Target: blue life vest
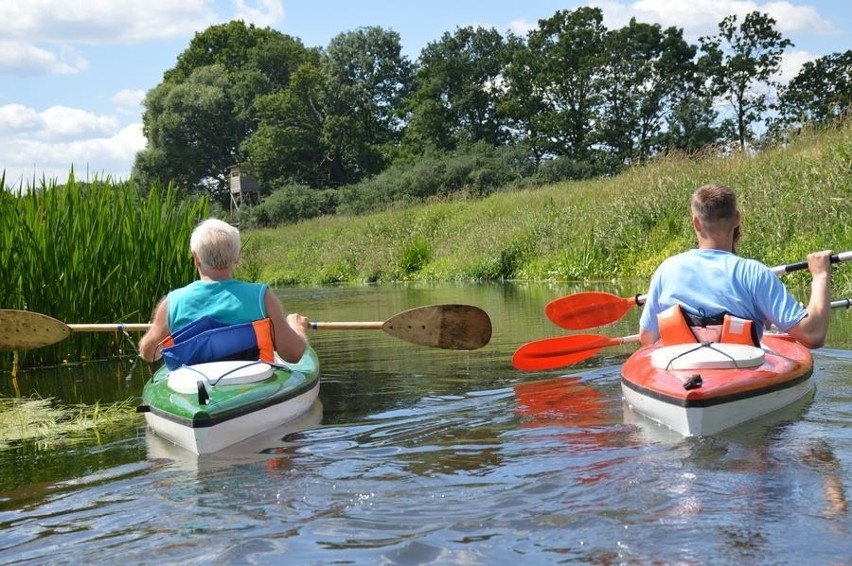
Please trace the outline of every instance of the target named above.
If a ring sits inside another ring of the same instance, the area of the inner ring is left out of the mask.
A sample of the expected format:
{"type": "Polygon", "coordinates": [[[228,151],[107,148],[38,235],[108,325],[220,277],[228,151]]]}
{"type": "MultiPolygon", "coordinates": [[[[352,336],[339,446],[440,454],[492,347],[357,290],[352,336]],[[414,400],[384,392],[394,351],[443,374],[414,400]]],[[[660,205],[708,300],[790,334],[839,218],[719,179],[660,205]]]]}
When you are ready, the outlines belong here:
{"type": "Polygon", "coordinates": [[[171,371],[182,366],[229,359],[257,359],[267,362],[275,362],[275,354],[271,320],[266,318],[252,322],[233,325],[228,325],[208,316],[200,318],[164,339],[160,344],[164,362],[171,371]]]}

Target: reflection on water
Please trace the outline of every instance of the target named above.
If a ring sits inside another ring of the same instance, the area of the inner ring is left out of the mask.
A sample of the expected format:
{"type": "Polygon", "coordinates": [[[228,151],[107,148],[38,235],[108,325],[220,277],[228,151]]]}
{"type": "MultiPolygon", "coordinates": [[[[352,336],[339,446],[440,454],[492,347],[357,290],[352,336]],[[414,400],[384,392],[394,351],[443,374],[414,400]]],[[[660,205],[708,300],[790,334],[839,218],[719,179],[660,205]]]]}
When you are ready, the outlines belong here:
{"type": "MultiPolygon", "coordinates": [[[[252,562],[436,564],[501,564],[520,559],[530,563],[844,563],[848,561],[852,404],[852,355],[847,341],[852,323],[846,314],[833,314],[832,327],[846,328],[846,335],[815,355],[816,394],[785,410],[714,437],[685,439],[633,414],[620,400],[619,365],[632,349],[620,345],[565,371],[519,373],[508,364],[512,352],[523,342],[566,333],[544,319],[542,308],[550,299],[579,289],[566,285],[492,285],[455,287],[407,286],[284,290],[283,303],[319,321],[381,321],[408,307],[442,303],[472,303],[489,311],[495,329],[491,345],[473,352],[442,351],[410,345],[377,331],[317,331],[311,339],[321,359],[323,380],[320,400],[304,418],[213,455],[195,456],[163,442],[139,427],[131,438],[109,438],[67,451],[40,452],[24,447],[4,452],[0,465],[0,558],[2,562],[102,563],[107,555],[131,562],[252,562]]],[[[20,384],[30,392],[88,402],[138,395],[150,368],[138,367],[126,381],[127,364],[114,369],[100,366],[27,373],[20,384]]],[[[635,333],[638,310],[616,324],[595,331],[612,337],[635,333]]],[[[597,286],[626,296],[642,290],[597,286]]]]}
{"type": "Polygon", "coordinates": [[[291,438],[295,438],[299,431],[314,428],[320,425],[323,416],[322,403],[317,399],[307,413],[289,422],[260,434],[215,453],[198,455],[178,447],[169,441],[149,432],[146,433],[146,446],[147,456],[150,461],[162,461],[172,468],[192,472],[222,468],[228,468],[238,465],[262,462],[271,467],[276,467],[275,459],[269,455],[285,454],[294,444],[291,438]]]}

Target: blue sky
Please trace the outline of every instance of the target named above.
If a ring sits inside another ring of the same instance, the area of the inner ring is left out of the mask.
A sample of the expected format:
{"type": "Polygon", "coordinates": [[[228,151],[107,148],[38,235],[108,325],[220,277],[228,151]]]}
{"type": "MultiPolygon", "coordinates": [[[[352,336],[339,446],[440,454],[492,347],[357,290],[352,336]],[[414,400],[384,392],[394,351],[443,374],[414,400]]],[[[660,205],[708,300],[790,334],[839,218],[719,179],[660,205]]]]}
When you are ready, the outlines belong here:
{"type": "Polygon", "coordinates": [[[136,152],[146,146],[141,125],[142,101],[146,92],[161,82],[164,71],[171,69],[196,32],[237,18],[302,39],[304,45],[325,47],[334,35],[373,24],[398,32],[405,52],[413,61],[426,44],[459,27],[480,25],[521,35],[558,11],[590,5],[602,8],[608,29],[620,28],[635,16],[639,21],[683,28],[687,39],[696,44],[698,36],[715,34],[719,20],[730,14],[742,15],[758,9],[777,19],[777,29],[796,44],[786,53],[783,74],[790,79],[807,60],[852,48],[852,11],[845,0],[789,0],[773,1],[729,0],[607,0],[603,1],[505,0],[3,0],[0,4],[0,21],[4,21],[4,33],[0,40],[0,170],[5,171],[7,187],[44,176],[64,181],[73,165],[78,177],[94,174],[128,178],[136,152]]]}

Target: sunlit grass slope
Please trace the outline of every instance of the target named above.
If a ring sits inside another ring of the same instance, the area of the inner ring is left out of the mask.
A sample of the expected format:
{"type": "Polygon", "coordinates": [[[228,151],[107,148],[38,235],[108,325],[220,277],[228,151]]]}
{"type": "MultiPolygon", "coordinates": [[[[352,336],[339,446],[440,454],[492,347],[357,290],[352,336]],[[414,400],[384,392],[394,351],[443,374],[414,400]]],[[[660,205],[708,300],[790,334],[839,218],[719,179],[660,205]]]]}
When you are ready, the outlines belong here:
{"type": "MultiPolygon", "coordinates": [[[[327,217],[274,229],[246,232],[248,243],[241,272],[276,285],[413,280],[417,281],[522,280],[586,280],[647,279],[661,259],[694,246],[694,237],[689,219],[688,197],[696,187],[709,182],[721,182],[738,190],[745,223],[739,253],[774,266],[804,259],[809,251],[829,248],[839,251],[852,250],[852,121],[832,130],[802,133],[787,146],[770,149],[755,156],[739,155],[696,158],[669,156],[611,178],[559,184],[543,188],[498,193],[480,201],[455,200],[439,202],[356,217],[327,217]]],[[[834,281],[835,293],[852,293],[852,264],[836,270],[834,281]]],[[[805,273],[784,278],[791,283],[807,281],[805,273]]]]}

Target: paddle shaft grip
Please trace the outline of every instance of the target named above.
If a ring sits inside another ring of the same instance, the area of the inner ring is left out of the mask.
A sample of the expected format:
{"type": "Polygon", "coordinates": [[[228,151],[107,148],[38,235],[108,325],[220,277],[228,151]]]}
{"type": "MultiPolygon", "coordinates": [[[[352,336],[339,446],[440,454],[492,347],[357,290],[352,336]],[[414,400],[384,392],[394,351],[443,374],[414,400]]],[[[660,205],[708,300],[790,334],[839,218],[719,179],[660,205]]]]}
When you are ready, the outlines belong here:
{"type": "Polygon", "coordinates": [[[106,323],[107,324],[69,324],[68,327],[75,332],[102,332],[106,331],[119,332],[123,331],[134,332],[145,332],[149,330],[152,324],[148,323],[111,324],[110,324],[106,323]]]}
{"type": "Polygon", "coordinates": [[[379,330],[383,329],[385,322],[311,322],[310,327],[315,330],[341,330],[356,329],[379,330]]]}
{"type": "MultiPolygon", "coordinates": [[[[69,324],[68,327],[75,332],[97,332],[112,331],[145,332],[150,329],[151,323],[130,323],[128,324],[69,324]]],[[[320,330],[375,329],[381,330],[385,322],[310,322],[311,329],[320,330]]]]}
{"type": "MultiPolygon", "coordinates": [[[[795,263],[772,268],[773,273],[778,274],[787,273],[800,270],[807,269],[808,265],[808,261],[803,261],[795,263]]],[[[839,263],[845,261],[852,260],[852,251],[848,251],[842,253],[830,255],[830,263],[839,263]]]]}

